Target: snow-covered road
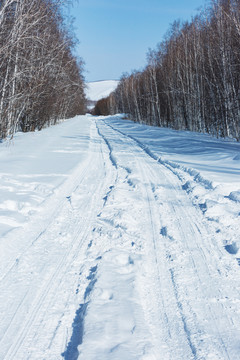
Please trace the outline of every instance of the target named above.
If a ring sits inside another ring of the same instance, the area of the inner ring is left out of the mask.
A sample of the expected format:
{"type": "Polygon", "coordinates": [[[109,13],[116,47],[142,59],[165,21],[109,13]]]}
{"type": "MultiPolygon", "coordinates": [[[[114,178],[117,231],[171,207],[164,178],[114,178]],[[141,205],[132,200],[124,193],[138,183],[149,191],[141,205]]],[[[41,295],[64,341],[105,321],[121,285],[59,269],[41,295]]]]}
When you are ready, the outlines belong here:
{"type": "Polygon", "coordinates": [[[173,153],[167,157],[157,140],[164,143],[163,147],[178,146],[177,140],[183,133],[145,127],[123,120],[119,117],[101,118],[87,116],[74,119],[38,133],[17,136],[14,145],[1,144],[0,213],[0,257],[0,359],[23,360],[29,359],[136,360],[240,359],[240,271],[238,254],[240,226],[240,149],[239,144],[217,140],[198,134],[189,135],[190,155],[183,151],[180,162],[173,153]],[[205,158],[191,143],[194,137],[198,140],[197,146],[206,142],[211,150],[204,149],[205,158]],[[222,156],[221,168],[216,166],[217,158],[222,156]],[[217,172],[209,172],[211,165],[217,172]]]}

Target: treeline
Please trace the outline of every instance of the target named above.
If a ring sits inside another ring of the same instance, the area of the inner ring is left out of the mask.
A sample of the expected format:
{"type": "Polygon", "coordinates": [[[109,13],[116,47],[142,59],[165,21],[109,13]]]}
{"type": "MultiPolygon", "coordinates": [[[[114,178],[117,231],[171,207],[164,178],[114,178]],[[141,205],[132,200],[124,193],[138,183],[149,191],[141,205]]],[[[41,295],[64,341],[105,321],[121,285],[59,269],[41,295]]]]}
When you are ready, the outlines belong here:
{"type": "Polygon", "coordinates": [[[85,111],[84,79],[82,73],[82,62],[73,55],[74,39],[64,24],[64,20],[61,11],[61,5],[60,0],[0,0],[0,122],[0,139],[12,134],[17,130],[28,131],[41,130],[44,126],[54,123],[60,118],[71,117],[85,111]]]}
{"type": "Polygon", "coordinates": [[[192,21],[182,24],[175,22],[171,27],[165,39],[158,45],[157,49],[148,53],[148,64],[144,70],[123,76],[116,91],[96,105],[95,113],[102,114],[124,113],[129,114],[130,118],[141,123],[209,133],[215,136],[232,137],[239,140],[240,109],[240,0],[219,0],[212,1],[210,7],[198,14],[192,21]]]}

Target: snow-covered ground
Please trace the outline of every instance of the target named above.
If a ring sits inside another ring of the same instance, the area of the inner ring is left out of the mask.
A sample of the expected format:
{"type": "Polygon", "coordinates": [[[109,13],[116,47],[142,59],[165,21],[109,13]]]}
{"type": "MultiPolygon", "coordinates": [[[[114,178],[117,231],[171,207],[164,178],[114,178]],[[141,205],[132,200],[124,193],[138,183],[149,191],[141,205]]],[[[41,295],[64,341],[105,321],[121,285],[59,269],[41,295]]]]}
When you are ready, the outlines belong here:
{"type": "Polygon", "coordinates": [[[0,146],[0,315],[0,359],[24,360],[29,359],[139,360],[239,359],[240,315],[240,269],[239,265],[240,227],[240,144],[229,140],[218,140],[206,135],[150,127],[122,119],[121,116],[96,118],[89,115],[75,118],[40,132],[16,135],[13,142],[4,141],[0,146]]]}
{"type": "Polygon", "coordinates": [[[99,81],[91,82],[87,83],[86,90],[86,96],[89,100],[96,101],[100,100],[102,98],[106,97],[112,92],[115,90],[119,82],[118,80],[102,80],[104,81],[99,81]]]}

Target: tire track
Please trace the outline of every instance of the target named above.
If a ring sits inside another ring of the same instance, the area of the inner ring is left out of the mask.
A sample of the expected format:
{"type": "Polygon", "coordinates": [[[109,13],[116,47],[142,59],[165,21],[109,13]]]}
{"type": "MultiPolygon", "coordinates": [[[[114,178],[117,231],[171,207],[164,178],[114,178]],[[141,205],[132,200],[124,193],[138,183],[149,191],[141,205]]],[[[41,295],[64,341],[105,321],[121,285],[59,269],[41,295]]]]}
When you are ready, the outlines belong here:
{"type": "MultiPolygon", "coordinates": [[[[154,195],[154,190],[150,183],[158,184],[161,177],[165,178],[165,183],[168,183],[173,192],[172,199],[172,204],[168,210],[169,212],[177,221],[173,228],[177,230],[182,240],[178,244],[186,254],[186,260],[191,269],[194,278],[195,288],[194,292],[201,294],[205,294],[204,303],[211,293],[211,289],[205,290],[205,283],[209,280],[212,284],[212,275],[214,275],[216,283],[213,288],[212,295],[223,299],[226,293],[219,292],[222,287],[218,269],[218,263],[219,253],[213,236],[211,252],[209,250],[209,238],[208,233],[211,227],[205,228],[206,224],[203,218],[197,210],[191,203],[174,173],[157,160],[153,154],[146,149],[144,145],[140,143],[130,136],[125,134],[103,120],[103,126],[107,129],[111,129],[112,133],[107,130],[107,136],[113,143],[112,150],[117,161],[119,155],[117,146],[114,147],[115,137],[123,137],[122,143],[128,144],[137,162],[144,183],[149,211],[149,220],[152,225],[153,241],[153,247],[158,255],[155,255],[155,262],[159,265],[164,258],[158,254],[164,251],[166,260],[171,256],[171,251],[168,251],[169,246],[166,242],[158,249],[157,241],[159,241],[158,233],[159,220],[161,217],[157,209],[161,207],[161,201],[157,200],[154,195]],[[213,256],[216,260],[216,264],[212,258],[213,256]],[[141,150],[145,155],[141,154],[141,150]]],[[[232,320],[224,312],[229,313],[221,306],[212,306],[207,303],[202,304],[200,309],[195,308],[195,312],[190,304],[194,304],[193,299],[189,298],[188,292],[180,282],[180,274],[186,275],[186,270],[182,270],[180,264],[176,262],[176,266],[169,264],[165,261],[165,269],[160,269],[168,272],[171,279],[172,290],[176,299],[176,304],[182,320],[183,327],[192,355],[192,359],[199,359],[209,353],[213,353],[220,359],[230,359],[228,347],[221,334],[225,328],[218,329],[220,312],[225,319],[225,324],[232,328],[232,333],[237,332],[237,329],[233,327],[232,320]],[[208,331],[201,318],[203,313],[208,313],[211,321],[209,321],[211,328],[210,333],[218,333],[212,345],[209,338],[208,331]],[[214,312],[214,308],[218,311],[218,315],[214,312]],[[180,297],[185,301],[181,302],[180,297]]],[[[168,238],[162,234],[161,240],[165,240],[168,238]]],[[[161,276],[158,269],[158,278],[161,283],[161,276]]],[[[162,286],[160,282],[160,290],[162,286]]]]}
{"type": "MultiPolygon", "coordinates": [[[[83,261],[83,257],[80,253],[86,253],[90,235],[94,220],[96,219],[97,213],[102,206],[104,201],[102,196],[105,191],[104,189],[109,187],[108,180],[104,175],[104,169],[102,168],[101,181],[94,181],[90,187],[89,194],[79,208],[74,210],[68,204],[67,200],[61,202],[61,206],[57,212],[56,216],[51,217],[46,229],[39,237],[37,242],[33,242],[27,251],[31,256],[38,256],[45,251],[44,248],[45,244],[50,244],[58,238],[58,234],[64,229],[69,233],[73,232],[71,240],[66,250],[57,255],[58,260],[53,266],[46,263],[46,259],[42,268],[38,270],[39,275],[43,281],[37,280],[37,285],[34,284],[32,289],[30,280],[20,304],[16,309],[0,343],[1,351],[5,348],[5,352],[4,359],[26,359],[26,355],[29,351],[28,349],[37,348],[37,341],[42,329],[43,320],[51,310],[51,306],[58,297],[59,290],[66,280],[66,276],[72,269],[73,265],[78,259],[83,261]],[[21,314],[25,313],[26,306],[29,308],[23,320],[21,314]],[[36,295],[33,297],[33,289],[36,289],[36,295]],[[16,328],[19,329],[16,336],[16,328]],[[6,344],[11,346],[7,349],[6,344]],[[14,339],[11,334],[15,334],[14,339]]],[[[96,172],[93,165],[93,169],[86,168],[81,172],[82,178],[79,183],[79,177],[74,178],[74,183],[71,195],[73,197],[80,191],[79,184],[87,183],[90,171],[96,172]],[[87,169],[88,169],[88,177],[86,177],[87,169]]],[[[103,163],[103,154],[99,147],[102,147],[102,143],[93,142],[93,147],[91,151],[92,164],[95,163],[100,168],[103,163]]],[[[21,257],[20,268],[26,251],[21,257]]],[[[35,356],[31,349],[29,357],[35,356]]],[[[51,253],[55,248],[53,245],[53,250],[50,249],[49,260],[51,253]]],[[[17,303],[19,295],[14,301],[17,303]]],[[[10,274],[6,275],[6,281],[10,274]]],[[[80,267],[79,263],[76,268],[80,267]]]]}

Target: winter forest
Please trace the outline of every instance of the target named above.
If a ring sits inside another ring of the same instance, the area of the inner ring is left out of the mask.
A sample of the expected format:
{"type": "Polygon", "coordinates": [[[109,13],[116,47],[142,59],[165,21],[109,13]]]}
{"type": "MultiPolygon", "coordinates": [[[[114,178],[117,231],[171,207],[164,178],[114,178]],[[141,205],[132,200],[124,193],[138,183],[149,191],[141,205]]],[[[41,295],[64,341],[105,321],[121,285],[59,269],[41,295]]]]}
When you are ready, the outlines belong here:
{"type": "Polygon", "coordinates": [[[164,40],[159,44],[155,50],[149,50],[147,55],[148,63],[144,70],[123,75],[117,89],[108,97],[99,101],[95,108],[95,114],[104,114],[125,113],[134,121],[150,125],[208,133],[218,137],[232,137],[239,140],[240,102],[240,2],[236,0],[218,0],[211,2],[210,6],[196,16],[191,22],[181,23],[177,21],[171,26],[164,40]]]}
{"type": "Polygon", "coordinates": [[[0,0],[0,318],[0,360],[240,360],[240,131],[240,0],[0,0]],[[206,4],[200,11],[192,8],[206,4]]]}
{"type": "MultiPolygon", "coordinates": [[[[148,64],[142,71],[134,71],[130,74],[124,74],[116,90],[108,97],[99,101],[93,112],[97,116],[124,112],[132,120],[146,124],[208,133],[218,137],[232,137],[239,140],[240,94],[240,3],[236,0],[213,0],[210,5],[189,22],[182,23],[178,21],[171,25],[163,41],[147,54],[148,64]]],[[[13,134],[18,130],[29,131],[38,130],[61,119],[84,113],[86,109],[82,60],[73,55],[75,41],[74,36],[66,25],[61,9],[62,4],[61,0],[40,0],[30,1],[2,0],[0,4],[0,50],[1,54],[0,71],[0,139],[13,134]]]]}
{"type": "Polygon", "coordinates": [[[82,62],[74,56],[72,51],[75,42],[74,37],[65,25],[61,10],[62,0],[20,0],[1,0],[0,5],[0,52],[1,56],[0,69],[0,139],[13,134],[18,130],[27,131],[41,130],[46,125],[53,124],[59,119],[66,118],[83,113],[85,109],[84,86],[82,62]]]}

